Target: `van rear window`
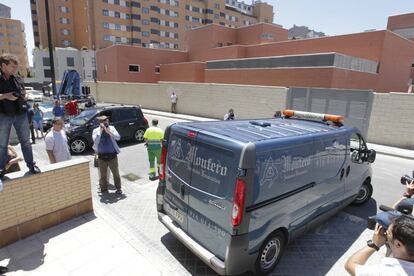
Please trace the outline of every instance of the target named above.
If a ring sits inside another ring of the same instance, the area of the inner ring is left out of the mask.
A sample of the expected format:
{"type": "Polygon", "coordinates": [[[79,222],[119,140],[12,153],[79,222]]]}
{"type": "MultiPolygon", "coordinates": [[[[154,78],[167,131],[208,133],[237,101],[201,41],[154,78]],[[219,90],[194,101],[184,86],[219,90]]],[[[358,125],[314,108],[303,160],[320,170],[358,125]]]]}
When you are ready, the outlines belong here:
{"type": "Polygon", "coordinates": [[[237,171],[238,160],[234,160],[234,152],[203,143],[197,143],[182,136],[173,133],[170,138],[167,165],[169,170],[188,184],[197,189],[202,191],[219,197],[223,197],[227,195],[233,195],[233,190],[235,182],[237,171]]]}
{"type": "Polygon", "coordinates": [[[237,171],[238,159],[234,157],[233,152],[222,148],[218,148],[210,145],[197,143],[193,151],[192,158],[192,176],[191,185],[195,188],[213,195],[220,197],[233,196],[235,182],[237,171]]]}

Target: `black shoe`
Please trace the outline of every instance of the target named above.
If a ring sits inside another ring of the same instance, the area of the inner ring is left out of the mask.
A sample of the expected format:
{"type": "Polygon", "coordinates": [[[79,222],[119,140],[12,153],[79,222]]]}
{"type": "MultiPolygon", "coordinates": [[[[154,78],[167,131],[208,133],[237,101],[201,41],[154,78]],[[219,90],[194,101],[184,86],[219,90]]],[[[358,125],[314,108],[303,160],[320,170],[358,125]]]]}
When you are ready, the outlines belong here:
{"type": "Polygon", "coordinates": [[[5,169],[1,170],[0,171],[0,180],[4,180],[5,173],[5,169]]]}
{"type": "Polygon", "coordinates": [[[115,193],[119,195],[120,195],[124,194],[121,192],[123,191],[119,189],[119,191],[118,189],[115,193]]]}
{"type": "Polygon", "coordinates": [[[41,173],[40,169],[35,165],[34,165],[29,168],[29,172],[32,174],[37,174],[41,173]]]}
{"type": "Polygon", "coordinates": [[[4,273],[8,272],[8,268],[3,266],[0,266],[0,274],[4,274],[4,273]]]}

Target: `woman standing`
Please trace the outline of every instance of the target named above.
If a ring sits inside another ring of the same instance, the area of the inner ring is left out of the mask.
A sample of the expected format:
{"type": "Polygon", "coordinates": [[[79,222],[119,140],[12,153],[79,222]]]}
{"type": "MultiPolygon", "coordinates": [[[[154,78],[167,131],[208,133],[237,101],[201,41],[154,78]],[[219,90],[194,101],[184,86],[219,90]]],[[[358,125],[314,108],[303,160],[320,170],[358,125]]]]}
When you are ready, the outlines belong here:
{"type": "Polygon", "coordinates": [[[39,106],[39,104],[35,103],[33,106],[33,113],[34,111],[33,119],[33,123],[36,133],[36,138],[43,138],[43,127],[42,123],[44,114],[43,113],[40,109],[39,106]],[[39,137],[39,135],[38,131],[40,131],[41,137],[39,137]]]}

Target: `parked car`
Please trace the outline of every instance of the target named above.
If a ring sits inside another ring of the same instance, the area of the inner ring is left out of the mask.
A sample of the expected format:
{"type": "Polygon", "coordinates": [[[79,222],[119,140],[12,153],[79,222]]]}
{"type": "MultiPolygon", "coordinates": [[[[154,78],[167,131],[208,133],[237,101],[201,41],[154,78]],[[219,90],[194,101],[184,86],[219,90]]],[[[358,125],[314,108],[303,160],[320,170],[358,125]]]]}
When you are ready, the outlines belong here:
{"type": "Polygon", "coordinates": [[[94,128],[98,127],[98,122],[97,117],[104,115],[109,116],[110,124],[115,127],[121,136],[121,140],[129,140],[131,139],[137,142],[142,142],[144,139],[144,135],[145,131],[148,127],[148,122],[141,110],[138,106],[114,105],[110,106],[87,109],[83,111],[77,116],[69,121],[69,122],[66,126],[69,146],[72,153],[77,154],[83,153],[92,146],[93,142],[92,137],[92,133],[94,128]]]}
{"type": "Polygon", "coordinates": [[[300,234],[317,225],[349,204],[359,205],[368,201],[372,194],[370,163],[375,161],[376,152],[368,149],[359,129],[342,125],[340,116],[328,116],[312,113],[288,111],[282,119],[176,123],[166,129],[162,150],[160,178],[156,196],[158,218],[177,238],[203,261],[221,275],[236,275],[250,270],[262,275],[273,271],[288,243],[300,234]],[[323,120],[312,120],[308,118],[319,118],[323,120]]]}
{"type": "Polygon", "coordinates": [[[43,101],[43,96],[42,92],[41,92],[34,90],[28,90],[30,91],[26,91],[27,100],[30,101],[39,102],[43,101]]]}

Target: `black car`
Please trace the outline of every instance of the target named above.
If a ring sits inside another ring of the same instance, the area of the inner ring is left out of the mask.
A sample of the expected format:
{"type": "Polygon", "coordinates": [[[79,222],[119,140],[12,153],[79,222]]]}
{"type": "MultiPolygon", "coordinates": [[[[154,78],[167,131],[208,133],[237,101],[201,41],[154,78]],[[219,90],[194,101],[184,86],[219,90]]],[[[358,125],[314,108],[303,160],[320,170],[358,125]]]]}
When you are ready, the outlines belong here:
{"type": "Polygon", "coordinates": [[[144,139],[144,135],[145,131],[148,127],[148,122],[141,110],[138,106],[114,105],[110,106],[87,109],[83,111],[77,116],[70,120],[66,127],[69,146],[72,153],[77,154],[83,153],[92,146],[93,142],[92,137],[93,130],[99,125],[97,117],[104,115],[109,117],[110,124],[116,128],[120,135],[122,140],[133,140],[137,142],[142,142],[144,139]]]}

